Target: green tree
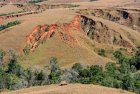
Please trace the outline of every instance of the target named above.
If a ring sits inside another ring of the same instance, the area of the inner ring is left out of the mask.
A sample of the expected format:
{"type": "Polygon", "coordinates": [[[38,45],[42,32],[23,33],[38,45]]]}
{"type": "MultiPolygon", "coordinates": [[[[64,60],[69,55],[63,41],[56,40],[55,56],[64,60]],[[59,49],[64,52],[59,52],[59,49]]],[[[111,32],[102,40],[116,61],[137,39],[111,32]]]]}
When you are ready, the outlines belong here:
{"type": "Polygon", "coordinates": [[[79,63],[75,63],[72,67],[72,69],[78,72],[79,74],[80,72],[83,68],[83,66],[79,63]]]}
{"type": "Polygon", "coordinates": [[[125,76],[124,76],[122,80],[123,84],[122,82],[122,88],[126,90],[133,91],[134,91],[134,89],[135,81],[133,77],[132,78],[130,74],[125,76]]]}
{"type": "Polygon", "coordinates": [[[1,48],[0,50],[0,66],[4,65],[3,64],[5,53],[1,48]]]}
{"type": "Polygon", "coordinates": [[[91,76],[99,75],[102,74],[103,70],[102,66],[96,65],[92,65],[90,68],[90,72],[91,76]]]}
{"type": "Polygon", "coordinates": [[[114,77],[116,74],[115,74],[117,69],[116,66],[116,64],[111,62],[107,63],[105,67],[106,71],[110,76],[114,77]]]}
{"type": "Polygon", "coordinates": [[[60,68],[58,64],[57,58],[52,57],[52,59],[51,57],[49,64],[50,62],[50,70],[51,72],[49,77],[51,81],[51,83],[54,83],[52,84],[60,82],[61,69],[60,68]]]}
{"type": "Polygon", "coordinates": [[[120,50],[118,50],[113,53],[113,54],[116,59],[117,59],[120,64],[124,62],[125,60],[124,61],[125,57],[120,50]]]}
{"type": "Polygon", "coordinates": [[[88,68],[84,68],[84,69],[80,71],[80,76],[83,77],[90,77],[90,70],[88,68]]]}

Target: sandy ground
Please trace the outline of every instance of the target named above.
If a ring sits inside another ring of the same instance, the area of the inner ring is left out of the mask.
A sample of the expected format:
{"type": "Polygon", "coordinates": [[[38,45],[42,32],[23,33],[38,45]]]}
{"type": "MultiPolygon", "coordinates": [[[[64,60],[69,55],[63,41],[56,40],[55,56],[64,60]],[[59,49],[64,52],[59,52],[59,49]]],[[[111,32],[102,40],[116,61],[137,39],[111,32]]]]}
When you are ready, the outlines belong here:
{"type": "Polygon", "coordinates": [[[6,5],[1,8],[0,9],[0,14],[4,14],[9,13],[22,11],[22,9],[15,7],[17,6],[12,5],[8,4],[10,5],[6,5]]]}
{"type": "Polygon", "coordinates": [[[90,85],[74,84],[68,84],[70,85],[61,86],[57,85],[53,85],[45,86],[35,87],[24,89],[18,90],[11,92],[0,93],[1,94],[135,94],[130,92],[129,92],[119,89],[115,89],[101,86],[95,85],[90,85]]]}

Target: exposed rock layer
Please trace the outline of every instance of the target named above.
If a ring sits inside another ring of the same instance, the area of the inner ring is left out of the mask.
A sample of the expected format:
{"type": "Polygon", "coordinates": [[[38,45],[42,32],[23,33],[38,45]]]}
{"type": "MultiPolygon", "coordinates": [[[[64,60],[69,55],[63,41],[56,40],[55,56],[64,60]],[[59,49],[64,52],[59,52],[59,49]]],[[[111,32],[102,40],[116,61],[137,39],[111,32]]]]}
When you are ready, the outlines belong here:
{"type": "Polygon", "coordinates": [[[92,15],[94,16],[103,18],[111,21],[116,22],[118,23],[132,28],[132,29],[140,31],[140,13],[139,15],[140,10],[133,10],[129,9],[131,10],[119,9],[95,9],[91,10],[83,9],[76,12],[78,13],[88,15],[92,15]]]}
{"type": "Polygon", "coordinates": [[[30,51],[34,51],[36,47],[38,47],[41,42],[42,44],[45,40],[50,38],[54,36],[52,35],[58,35],[61,40],[69,44],[70,45],[76,45],[77,43],[77,39],[70,33],[73,32],[78,32],[82,33],[87,36],[91,39],[94,40],[99,43],[102,43],[116,45],[126,47],[132,48],[133,47],[121,34],[116,31],[111,29],[105,25],[101,22],[99,21],[95,21],[92,19],[82,15],[78,15],[74,17],[74,18],[71,22],[62,24],[57,24],[47,25],[39,26],[41,25],[36,26],[34,30],[27,36],[27,43],[26,47],[29,47],[30,51]]]}

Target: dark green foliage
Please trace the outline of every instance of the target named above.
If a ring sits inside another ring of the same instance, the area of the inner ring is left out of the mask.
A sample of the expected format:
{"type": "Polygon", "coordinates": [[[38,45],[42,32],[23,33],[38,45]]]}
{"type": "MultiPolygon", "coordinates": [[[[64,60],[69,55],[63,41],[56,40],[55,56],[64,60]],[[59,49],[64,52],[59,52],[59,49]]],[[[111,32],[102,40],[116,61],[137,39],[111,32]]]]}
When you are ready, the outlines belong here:
{"type": "Polygon", "coordinates": [[[31,0],[27,3],[37,3],[45,1],[48,1],[46,0],[31,0]]]}
{"type": "Polygon", "coordinates": [[[121,51],[119,50],[118,50],[113,53],[113,54],[116,59],[118,59],[119,64],[120,63],[124,63],[123,62],[125,58],[121,51]]]}
{"type": "Polygon", "coordinates": [[[0,50],[0,65],[1,67],[3,63],[3,59],[5,55],[5,53],[1,48],[0,50]]]}
{"type": "Polygon", "coordinates": [[[60,82],[60,78],[61,72],[60,68],[58,64],[57,58],[54,58],[54,57],[50,59],[50,66],[51,66],[50,70],[51,72],[49,76],[50,82],[51,83],[55,84],[53,83],[59,83],[60,82]]]}
{"type": "MultiPolygon", "coordinates": [[[[120,50],[117,51],[113,54],[116,59],[117,59],[119,63],[114,63],[110,62],[107,64],[106,65],[104,70],[103,67],[99,65],[86,66],[86,67],[83,66],[79,63],[74,64],[71,69],[61,70],[60,67],[59,67],[57,58],[54,58],[54,57],[50,59],[49,64],[50,66],[43,69],[37,68],[33,68],[23,69],[18,62],[18,57],[16,53],[12,48],[9,52],[10,59],[9,60],[8,66],[5,68],[5,66],[3,64],[0,68],[0,89],[12,89],[12,90],[33,86],[39,85],[56,84],[60,82],[61,81],[66,81],[70,83],[74,83],[76,82],[84,84],[96,84],[106,86],[108,87],[119,88],[130,91],[135,92],[138,94],[140,94],[140,75],[138,72],[138,68],[140,67],[137,67],[140,61],[140,52],[138,51],[135,56],[129,58],[124,55],[123,54],[120,50]]],[[[0,50],[0,55],[2,60],[4,55],[4,54],[2,50],[0,50]]]]}
{"type": "Polygon", "coordinates": [[[4,29],[17,25],[22,23],[19,21],[12,21],[14,22],[10,22],[5,25],[1,25],[0,27],[0,31],[4,30],[4,29]]]}
{"type": "Polygon", "coordinates": [[[140,73],[138,73],[134,75],[135,80],[134,83],[135,88],[134,91],[139,94],[140,92],[140,73]]]}
{"type": "Polygon", "coordinates": [[[93,64],[90,68],[90,72],[91,76],[100,75],[102,72],[103,71],[102,66],[96,65],[93,66],[93,64]]]}
{"type": "Polygon", "coordinates": [[[80,71],[79,75],[82,77],[89,77],[90,75],[90,70],[88,68],[84,68],[84,69],[80,71]]]}
{"type": "Polygon", "coordinates": [[[79,63],[75,63],[72,67],[72,69],[79,73],[80,73],[80,72],[83,68],[83,66],[79,63]]]}

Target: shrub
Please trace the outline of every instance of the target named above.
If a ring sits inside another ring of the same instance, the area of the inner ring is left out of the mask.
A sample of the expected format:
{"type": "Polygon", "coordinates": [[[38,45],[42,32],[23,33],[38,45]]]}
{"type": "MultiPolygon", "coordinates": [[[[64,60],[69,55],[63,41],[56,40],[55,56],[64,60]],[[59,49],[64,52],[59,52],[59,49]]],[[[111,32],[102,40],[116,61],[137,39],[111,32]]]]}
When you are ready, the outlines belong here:
{"type": "Polygon", "coordinates": [[[23,50],[23,51],[25,55],[29,55],[30,51],[30,47],[31,49],[30,45],[27,45],[23,50]]]}
{"type": "Polygon", "coordinates": [[[50,83],[54,83],[52,84],[60,82],[60,78],[61,72],[60,68],[58,64],[57,58],[51,57],[53,58],[51,58],[49,63],[51,67],[50,70],[51,72],[49,76],[50,80],[50,83]]]}
{"type": "Polygon", "coordinates": [[[0,31],[4,30],[4,29],[17,25],[22,23],[19,21],[12,21],[14,22],[10,22],[5,25],[1,25],[0,27],[0,31]]]}
{"type": "Polygon", "coordinates": [[[60,78],[61,78],[61,81],[73,82],[77,82],[78,80],[79,75],[78,72],[74,71],[76,70],[70,69],[66,69],[63,73],[60,78]]]}
{"type": "Polygon", "coordinates": [[[0,65],[1,67],[3,63],[3,59],[5,55],[5,53],[1,48],[0,50],[0,65]]]}
{"type": "Polygon", "coordinates": [[[83,68],[83,66],[79,63],[77,63],[73,65],[72,68],[74,70],[79,73],[80,73],[80,72],[83,68]]]}
{"type": "MultiPolygon", "coordinates": [[[[50,66],[51,67],[45,67],[44,69],[38,68],[31,68],[25,69],[20,66],[18,62],[17,55],[15,51],[16,50],[10,49],[9,54],[10,57],[8,66],[6,68],[2,65],[0,68],[0,89],[12,89],[12,90],[33,86],[39,85],[54,84],[61,82],[59,81],[64,81],[64,80],[70,83],[74,83],[77,82],[85,84],[97,84],[109,87],[121,88],[126,90],[133,91],[139,94],[140,92],[140,75],[136,69],[137,62],[138,63],[140,62],[135,58],[139,58],[139,54],[137,53],[134,59],[134,57],[129,58],[125,56],[120,52],[118,51],[114,53],[114,56],[122,63],[117,64],[110,62],[107,64],[106,65],[104,70],[103,67],[98,65],[93,65],[84,67],[79,63],[74,64],[72,67],[73,68],[67,69],[62,71],[59,66],[58,63],[57,58],[51,58],[49,62],[50,66]]],[[[1,52],[0,55],[3,59],[3,51],[0,51],[1,52]]]]}
{"type": "Polygon", "coordinates": [[[99,51],[98,49],[98,55],[100,55],[104,57],[107,56],[105,54],[105,50],[104,49],[100,49],[99,51]]]}
{"type": "Polygon", "coordinates": [[[45,1],[48,1],[46,0],[31,0],[27,3],[37,3],[45,1]]]}

